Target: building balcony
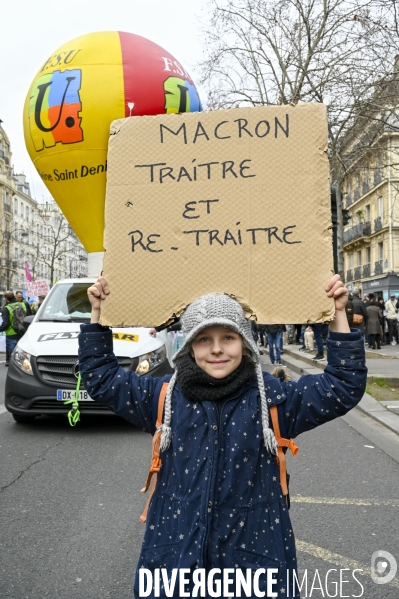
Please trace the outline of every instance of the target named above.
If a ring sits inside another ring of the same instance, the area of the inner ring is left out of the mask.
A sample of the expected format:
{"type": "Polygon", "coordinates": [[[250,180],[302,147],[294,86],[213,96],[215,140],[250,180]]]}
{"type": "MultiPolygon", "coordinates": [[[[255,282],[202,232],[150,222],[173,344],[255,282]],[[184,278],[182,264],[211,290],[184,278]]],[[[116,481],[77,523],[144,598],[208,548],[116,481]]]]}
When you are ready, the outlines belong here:
{"type": "Polygon", "coordinates": [[[344,231],[344,245],[348,244],[354,241],[363,237],[369,236],[371,233],[371,222],[365,222],[363,223],[359,223],[346,231],[344,231]]]}
{"type": "Polygon", "coordinates": [[[9,159],[8,157],[3,150],[0,150],[0,158],[2,158],[4,160],[5,164],[9,165],[9,159]]]}
{"type": "Polygon", "coordinates": [[[374,232],[377,232],[381,230],[383,226],[382,221],[382,219],[379,215],[374,221],[374,232]]]}
{"type": "Polygon", "coordinates": [[[367,236],[371,235],[371,222],[369,221],[367,221],[361,224],[363,224],[363,236],[367,236]]]}
{"type": "Polygon", "coordinates": [[[4,268],[13,270],[21,267],[18,261],[16,260],[4,259],[0,259],[0,266],[4,267],[4,268]]]}
{"type": "Polygon", "coordinates": [[[363,278],[366,278],[371,276],[371,270],[369,262],[368,264],[363,265],[363,278]]]}
{"type": "Polygon", "coordinates": [[[361,277],[361,266],[359,266],[354,269],[354,280],[359,280],[361,277]]]}
{"type": "Polygon", "coordinates": [[[383,260],[380,260],[375,262],[374,274],[377,275],[379,275],[383,273],[383,260]]]}
{"type": "Polygon", "coordinates": [[[358,281],[362,279],[362,278],[366,278],[371,276],[371,273],[370,264],[366,264],[362,266],[360,265],[347,271],[346,276],[346,280],[347,282],[354,281],[358,281]]]}

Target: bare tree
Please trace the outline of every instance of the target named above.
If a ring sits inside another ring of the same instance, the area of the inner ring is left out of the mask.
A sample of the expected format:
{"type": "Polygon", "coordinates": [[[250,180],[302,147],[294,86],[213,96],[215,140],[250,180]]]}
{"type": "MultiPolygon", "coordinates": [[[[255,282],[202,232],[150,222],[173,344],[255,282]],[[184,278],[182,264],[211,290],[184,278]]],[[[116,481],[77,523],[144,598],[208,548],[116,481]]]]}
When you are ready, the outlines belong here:
{"type": "Polygon", "coordinates": [[[38,234],[38,242],[36,259],[34,260],[33,269],[34,270],[38,261],[42,262],[48,266],[50,271],[50,286],[54,285],[54,272],[57,266],[56,260],[61,261],[68,253],[68,240],[70,233],[70,227],[67,220],[61,212],[50,205],[46,203],[43,207],[39,207],[36,223],[38,234]]]}
{"type": "Polygon", "coordinates": [[[39,274],[38,270],[41,258],[40,248],[42,243],[42,241],[38,238],[35,245],[35,253],[32,254],[32,256],[31,260],[28,264],[32,277],[33,281],[34,281],[38,278],[39,274]]]}
{"type": "MultiPolygon", "coordinates": [[[[353,164],[356,151],[359,155],[366,148],[378,150],[373,145],[384,129],[399,131],[396,113],[398,90],[395,56],[399,53],[398,19],[396,3],[390,0],[209,0],[209,20],[204,24],[206,57],[202,65],[202,83],[208,89],[208,108],[234,107],[248,105],[283,104],[314,101],[327,104],[329,128],[329,153],[332,173],[337,184],[338,226],[339,247],[342,247],[342,202],[340,184],[349,163],[353,164]],[[355,138],[354,125],[358,134],[355,138]]],[[[338,269],[343,272],[342,251],[338,269]]]]}

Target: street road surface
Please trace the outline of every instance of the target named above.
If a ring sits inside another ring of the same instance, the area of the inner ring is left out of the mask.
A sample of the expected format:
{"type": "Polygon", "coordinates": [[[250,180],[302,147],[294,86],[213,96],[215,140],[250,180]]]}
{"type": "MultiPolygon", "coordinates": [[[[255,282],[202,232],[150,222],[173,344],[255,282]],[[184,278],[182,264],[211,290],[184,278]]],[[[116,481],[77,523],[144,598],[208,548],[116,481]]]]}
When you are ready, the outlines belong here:
{"type": "MultiPolygon", "coordinates": [[[[138,520],[147,498],[138,492],[146,480],[150,460],[151,438],[124,421],[112,417],[100,418],[87,417],[73,429],[64,418],[41,418],[29,425],[16,424],[8,412],[3,412],[5,367],[0,362],[0,540],[1,546],[0,599],[131,599],[134,573],[144,528],[138,520]]],[[[291,514],[298,550],[299,578],[303,583],[301,597],[363,597],[367,599],[397,599],[399,595],[399,575],[387,584],[375,584],[370,577],[371,555],[378,550],[388,551],[399,562],[398,510],[399,506],[399,464],[341,419],[297,438],[300,449],[297,457],[288,456],[292,499],[291,514]]],[[[372,424],[374,434],[384,436],[384,429],[372,424]]]]}

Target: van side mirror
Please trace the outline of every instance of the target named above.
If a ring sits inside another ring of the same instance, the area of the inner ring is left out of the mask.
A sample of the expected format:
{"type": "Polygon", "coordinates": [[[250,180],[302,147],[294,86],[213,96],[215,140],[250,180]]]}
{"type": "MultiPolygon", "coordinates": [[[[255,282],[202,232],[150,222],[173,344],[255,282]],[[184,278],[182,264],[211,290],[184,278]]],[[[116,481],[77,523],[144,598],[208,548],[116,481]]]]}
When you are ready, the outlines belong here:
{"type": "Polygon", "coordinates": [[[26,330],[29,327],[33,320],[35,316],[36,315],[29,315],[25,317],[23,321],[23,324],[26,330]]]}

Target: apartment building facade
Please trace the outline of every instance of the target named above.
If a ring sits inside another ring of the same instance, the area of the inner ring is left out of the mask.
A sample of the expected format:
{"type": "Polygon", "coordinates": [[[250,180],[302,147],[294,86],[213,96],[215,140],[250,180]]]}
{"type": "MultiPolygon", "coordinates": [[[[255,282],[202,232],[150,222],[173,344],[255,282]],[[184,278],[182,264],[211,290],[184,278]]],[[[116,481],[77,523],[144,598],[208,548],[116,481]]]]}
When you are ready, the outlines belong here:
{"type": "Polygon", "coordinates": [[[87,276],[87,254],[57,205],[53,200],[39,204],[31,195],[30,187],[24,174],[15,174],[12,165],[12,155],[10,141],[0,122],[0,220],[1,224],[0,239],[0,302],[7,289],[16,290],[25,288],[26,275],[25,264],[26,262],[34,280],[45,279],[52,285],[55,281],[69,277],[80,277],[87,276]]]}
{"type": "Polygon", "coordinates": [[[344,228],[343,239],[343,248],[346,285],[351,292],[356,288],[363,294],[372,293],[387,300],[392,293],[399,297],[399,113],[393,105],[382,107],[377,105],[377,109],[370,119],[365,119],[349,134],[346,149],[346,173],[341,182],[341,186],[344,208],[348,209],[351,217],[350,223],[344,228]]]}

